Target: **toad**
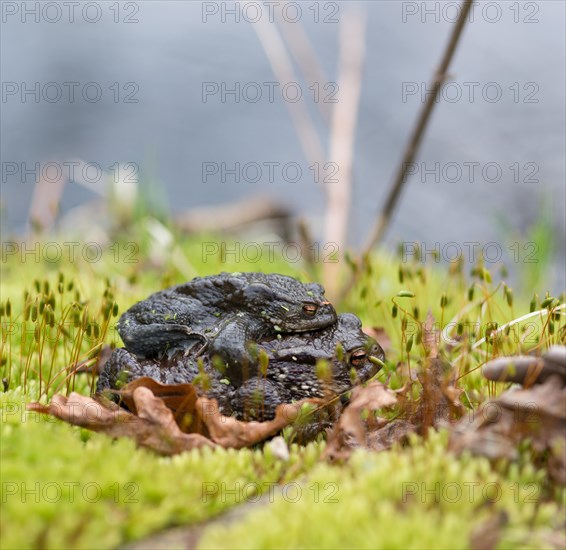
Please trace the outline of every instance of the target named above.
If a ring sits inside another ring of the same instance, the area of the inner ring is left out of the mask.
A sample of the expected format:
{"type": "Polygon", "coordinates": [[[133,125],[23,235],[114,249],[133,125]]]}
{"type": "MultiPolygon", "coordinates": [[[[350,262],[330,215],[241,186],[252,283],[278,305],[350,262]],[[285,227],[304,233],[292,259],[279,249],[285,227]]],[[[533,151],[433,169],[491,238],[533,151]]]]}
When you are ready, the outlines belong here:
{"type": "Polygon", "coordinates": [[[329,326],[336,322],[337,317],[334,308],[324,297],[324,288],[317,283],[304,284],[287,275],[251,273],[225,273],[204,277],[198,277],[186,283],[155,293],[132,307],[121,316],[117,328],[127,350],[140,358],[171,358],[180,350],[188,354],[198,346],[201,354],[205,350],[211,355],[217,355],[225,364],[231,379],[235,382],[257,375],[257,362],[248,349],[247,344],[280,334],[311,331],[329,326]]]}
{"type": "Polygon", "coordinates": [[[197,385],[197,392],[217,400],[222,413],[246,420],[268,420],[274,418],[276,406],[306,398],[329,398],[343,396],[356,384],[365,382],[377,373],[384,358],[383,350],[376,341],[361,331],[361,322],[354,314],[346,313],[340,315],[333,325],[316,331],[267,337],[259,342],[254,354],[265,354],[267,359],[265,371],[242,381],[242,376],[233,381],[227,372],[222,372],[217,363],[208,353],[199,358],[195,349],[187,355],[180,350],[171,357],[139,359],[125,348],[115,350],[100,375],[97,386],[97,393],[119,388],[130,381],[142,377],[150,377],[163,384],[176,384],[196,382],[198,377],[202,382],[203,376],[208,380],[205,385],[197,385]]]}

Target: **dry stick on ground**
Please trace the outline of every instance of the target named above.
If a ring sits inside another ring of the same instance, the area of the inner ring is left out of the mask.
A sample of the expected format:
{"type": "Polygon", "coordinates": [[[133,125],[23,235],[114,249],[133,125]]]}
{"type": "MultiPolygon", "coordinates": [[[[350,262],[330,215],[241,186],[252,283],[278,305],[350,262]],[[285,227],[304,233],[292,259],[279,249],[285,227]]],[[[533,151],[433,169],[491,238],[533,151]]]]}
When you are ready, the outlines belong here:
{"type": "MultiPolygon", "coordinates": [[[[329,160],[338,167],[338,172],[324,184],[327,189],[327,205],[325,215],[324,236],[327,243],[335,244],[338,250],[338,260],[343,257],[343,250],[346,242],[351,196],[355,135],[357,115],[359,104],[365,47],[365,17],[363,13],[353,10],[344,12],[340,28],[340,53],[338,79],[340,94],[340,101],[334,104],[332,111],[329,160]]],[[[333,299],[339,288],[339,278],[340,262],[324,262],[324,281],[329,297],[333,299]]]]}
{"type": "Polygon", "coordinates": [[[432,88],[434,92],[429,95],[422,109],[415,127],[405,150],[402,161],[398,168],[397,173],[377,222],[365,245],[359,258],[359,268],[353,272],[348,282],[342,290],[339,297],[343,298],[351,290],[360,274],[364,271],[366,259],[370,250],[381,240],[390,221],[403,187],[407,179],[407,171],[416,156],[443,83],[447,76],[448,69],[457,46],[464,26],[466,22],[473,0],[464,0],[459,16],[440,64],[434,76],[432,88]]]}

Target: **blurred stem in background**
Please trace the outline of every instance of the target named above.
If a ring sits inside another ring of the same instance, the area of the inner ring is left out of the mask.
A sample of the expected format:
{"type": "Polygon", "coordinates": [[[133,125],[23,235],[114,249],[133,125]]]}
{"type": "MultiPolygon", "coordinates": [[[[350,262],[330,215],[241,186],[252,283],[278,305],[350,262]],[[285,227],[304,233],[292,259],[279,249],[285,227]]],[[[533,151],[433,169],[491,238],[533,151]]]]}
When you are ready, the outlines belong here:
{"type": "MultiPolygon", "coordinates": [[[[324,234],[326,243],[336,243],[339,260],[343,260],[347,238],[348,220],[350,212],[355,137],[365,51],[365,18],[362,13],[351,10],[344,14],[340,29],[340,53],[338,79],[340,99],[333,107],[330,131],[330,142],[329,161],[338,166],[337,177],[331,179],[326,183],[327,203],[325,215],[324,234]]],[[[334,296],[339,291],[341,262],[324,262],[323,279],[329,296],[334,296]]]]}
{"type": "Polygon", "coordinates": [[[418,117],[417,122],[408,142],[396,175],[375,225],[358,259],[358,269],[353,270],[352,275],[339,294],[341,299],[355,285],[360,274],[365,270],[367,257],[370,250],[381,241],[388,227],[404,186],[408,178],[407,172],[417,155],[432,113],[437,102],[437,98],[443,84],[448,75],[448,70],[466,22],[473,0],[464,0],[457,20],[439,66],[433,77],[431,88],[433,92],[429,94],[418,117]]]}
{"type": "MultiPolygon", "coordinates": [[[[341,298],[354,286],[364,269],[368,252],[381,241],[391,220],[407,177],[407,170],[417,155],[422,140],[455,51],[472,5],[472,0],[463,0],[459,16],[432,82],[433,93],[429,95],[420,113],[383,207],[374,227],[346,284],[340,289],[340,267],[344,260],[350,210],[355,133],[365,51],[365,15],[349,6],[341,18],[340,31],[340,54],[338,76],[340,100],[332,105],[329,113],[329,105],[318,105],[322,117],[329,127],[329,150],[326,156],[309,111],[300,102],[287,104],[293,125],[308,163],[328,161],[338,165],[338,176],[323,184],[327,202],[324,227],[324,242],[333,244],[338,251],[338,262],[328,262],[324,264],[323,281],[330,299],[341,298]]],[[[278,21],[282,34],[275,23],[261,22],[253,26],[275,74],[280,81],[291,81],[295,79],[291,55],[297,64],[305,80],[316,82],[324,73],[305,32],[297,22],[292,28],[279,17],[278,21]]]]}
{"type": "MultiPolygon", "coordinates": [[[[330,136],[327,154],[308,110],[301,102],[287,103],[288,110],[304,154],[310,165],[334,166],[338,168],[330,178],[324,178],[322,185],[327,200],[324,227],[324,241],[332,244],[338,252],[338,260],[343,260],[346,245],[351,196],[355,135],[365,53],[365,28],[366,14],[350,5],[341,17],[339,47],[338,88],[341,99],[332,104],[321,101],[315,102],[326,125],[330,136]]],[[[325,81],[324,72],[307,36],[299,22],[290,25],[278,16],[278,24],[283,33],[279,33],[277,24],[261,20],[253,26],[274,72],[279,81],[296,81],[291,56],[299,68],[304,79],[311,85],[325,81]]],[[[337,294],[340,281],[339,273],[341,261],[324,263],[323,280],[329,296],[337,294]]]]}

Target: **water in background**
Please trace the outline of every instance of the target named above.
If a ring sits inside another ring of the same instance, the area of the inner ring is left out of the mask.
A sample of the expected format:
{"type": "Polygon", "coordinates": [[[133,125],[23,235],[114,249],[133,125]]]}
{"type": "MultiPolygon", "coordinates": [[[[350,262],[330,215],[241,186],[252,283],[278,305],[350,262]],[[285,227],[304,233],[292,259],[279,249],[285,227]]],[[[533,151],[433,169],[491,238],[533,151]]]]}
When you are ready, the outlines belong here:
{"type": "MultiPolygon", "coordinates": [[[[97,23],[95,7],[83,18],[80,5],[72,24],[65,15],[58,22],[55,7],[36,24],[34,15],[21,22],[22,2],[3,2],[1,52],[3,92],[14,90],[6,84],[79,82],[78,95],[86,82],[98,83],[103,92],[101,99],[90,103],[83,99],[36,102],[32,93],[23,102],[19,93],[2,97],[1,154],[3,163],[28,163],[82,159],[108,168],[118,162],[134,162],[162,187],[172,210],[229,202],[255,193],[276,196],[311,219],[316,230],[320,230],[325,199],[305,159],[279,90],[269,102],[266,83],[276,80],[252,24],[221,11],[233,8],[233,2],[140,1],[115,3],[98,1],[101,17],[97,23]],[[233,88],[235,83],[255,83],[237,103],[231,95],[212,94],[203,102],[203,86],[233,88]],[[253,169],[237,182],[229,172],[221,182],[222,162],[227,170],[251,162],[263,167],[262,176],[256,183],[253,169]],[[302,168],[299,179],[276,168],[271,182],[266,163],[296,163],[302,168]],[[218,163],[219,173],[203,179],[203,163],[218,163]],[[254,102],[253,90],[264,89],[263,98],[254,102]]],[[[454,81],[435,111],[418,160],[389,233],[389,241],[403,240],[423,243],[430,248],[452,242],[501,243],[507,262],[515,253],[505,248],[516,239],[528,240],[527,229],[541,217],[540,198],[551,196],[554,230],[559,246],[553,278],[564,284],[565,180],[565,3],[557,1],[476,3],[473,22],[467,24],[450,72],[454,81]]],[[[358,3],[367,13],[367,51],[357,134],[350,243],[360,243],[371,228],[421,104],[422,86],[429,80],[446,44],[457,3],[372,1],[358,3]]],[[[337,80],[338,23],[349,2],[304,2],[301,19],[330,83],[337,80]]],[[[3,174],[1,190],[3,231],[24,230],[34,181],[3,174]]],[[[73,183],[64,191],[63,211],[92,198],[92,193],[73,183]]],[[[303,94],[322,136],[326,136],[324,124],[313,103],[309,83],[299,80],[303,94]]],[[[321,99],[333,91],[320,83],[321,99]]]]}

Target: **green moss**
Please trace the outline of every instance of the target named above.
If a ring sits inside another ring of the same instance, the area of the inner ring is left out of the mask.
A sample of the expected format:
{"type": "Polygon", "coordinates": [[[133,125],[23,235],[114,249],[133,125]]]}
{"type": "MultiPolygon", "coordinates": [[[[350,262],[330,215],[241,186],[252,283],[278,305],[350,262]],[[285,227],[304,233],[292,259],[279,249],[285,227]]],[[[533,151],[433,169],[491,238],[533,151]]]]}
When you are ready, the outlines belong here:
{"type": "MultiPolygon", "coordinates": [[[[133,257],[127,242],[113,243],[98,262],[88,262],[79,255],[73,262],[20,262],[17,255],[2,264],[1,291],[2,332],[1,343],[2,377],[9,390],[0,394],[2,506],[0,525],[2,548],[113,548],[171,526],[207,521],[258,493],[270,492],[275,482],[284,492],[230,528],[210,527],[201,542],[202,547],[468,547],[472,531],[501,511],[507,517],[501,544],[507,547],[544,547],[543,529],[552,530],[563,509],[564,494],[551,490],[542,474],[534,469],[526,450],[517,464],[492,468],[485,460],[451,456],[446,450],[446,434],[434,434],[430,441],[415,440],[411,447],[378,454],[357,452],[347,465],[329,466],[318,461],[325,443],[319,441],[304,448],[293,447],[289,462],[278,461],[271,450],[201,451],[166,459],[135,448],[131,441],[115,440],[25,411],[25,403],[34,400],[46,401],[56,392],[78,391],[88,395],[94,384],[90,374],[71,375],[72,367],[84,360],[91,365],[103,344],[122,345],[114,327],[118,314],[153,291],[201,275],[226,271],[258,271],[287,273],[303,280],[321,279],[321,264],[308,269],[304,264],[287,264],[278,254],[257,264],[235,255],[203,255],[205,244],[222,242],[218,237],[174,238],[172,247],[156,255],[148,230],[141,225],[134,230],[139,239],[133,257]],[[489,502],[490,493],[482,494],[485,488],[501,487],[497,502],[489,502]],[[294,480],[300,484],[301,498],[296,499],[294,480]],[[453,492],[460,488],[463,496],[455,502],[453,492]],[[476,491],[472,500],[464,498],[472,488],[476,491]]],[[[565,316],[555,318],[552,335],[546,317],[531,318],[527,335],[519,328],[468,351],[484,333],[472,323],[503,325],[529,311],[529,301],[535,291],[534,310],[547,298],[545,288],[514,291],[512,301],[506,288],[490,278],[481,264],[473,268],[474,285],[461,269],[430,268],[417,261],[403,262],[391,254],[374,254],[366,272],[338,310],[356,312],[367,326],[382,326],[393,342],[385,365],[378,377],[397,389],[407,380],[397,365],[401,362],[414,369],[424,356],[421,324],[429,308],[441,328],[453,321],[446,332],[454,346],[442,350],[464,375],[458,383],[470,408],[506,388],[485,383],[478,368],[488,356],[559,343],[565,316]]]]}
{"type": "Polygon", "coordinates": [[[222,487],[243,487],[251,483],[277,483],[289,470],[300,474],[315,463],[318,452],[314,447],[294,448],[289,462],[283,463],[268,453],[251,450],[201,450],[169,458],[160,457],[143,450],[137,450],[130,440],[112,440],[106,436],[92,433],[25,411],[25,396],[19,391],[1,394],[2,420],[1,436],[2,446],[0,462],[2,485],[2,512],[0,522],[3,548],[41,547],[54,548],[112,548],[128,540],[134,540],[170,525],[201,522],[243,501],[245,491],[236,491],[228,497],[222,487]]]}
{"type": "Polygon", "coordinates": [[[508,523],[502,530],[502,548],[514,541],[521,541],[521,547],[536,546],[550,527],[559,528],[560,510],[557,503],[544,504],[540,488],[543,474],[528,466],[521,469],[511,469],[505,474],[492,470],[487,460],[465,456],[459,459],[446,452],[447,433],[434,433],[426,442],[415,438],[410,447],[377,454],[364,451],[356,452],[348,464],[338,467],[319,463],[301,483],[291,482],[277,495],[272,505],[251,512],[242,522],[225,527],[214,524],[206,530],[199,544],[200,548],[469,548],[471,534],[494,515],[504,514],[508,523]]]}

